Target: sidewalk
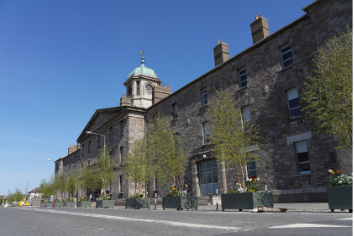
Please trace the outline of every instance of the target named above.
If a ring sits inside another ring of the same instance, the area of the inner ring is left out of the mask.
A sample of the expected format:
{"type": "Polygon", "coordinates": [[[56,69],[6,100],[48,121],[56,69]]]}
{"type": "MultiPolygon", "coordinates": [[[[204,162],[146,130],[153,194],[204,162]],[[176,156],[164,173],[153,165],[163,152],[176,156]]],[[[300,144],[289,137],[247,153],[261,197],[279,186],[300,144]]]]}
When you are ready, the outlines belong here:
{"type": "MultiPolygon", "coordinates": [[[[328,203],[324,202],[306,202],[302,203],[274,203],[274,208],[284,208],[288,209],[288,212],[297,212],[301,211],[314,212],[330,212],[330,210],[328,207],[328,203]]],[[[198,211],[215,211],[216,209],[216,205],[199,205],[198,207],[198,211]]],[[[118,209],[125,209],[125,207],[123,206],[116,206],[113,208],[118,209]]],[[[163,210],[161,205],[157,205],[157,210],[163,210]]],[[[155,209],[155,205],[151,204],[150,209],[154,210],[155,209]]],[[[220,204],[218,207],[218,211],[222,211],[221,206],[220,204]]],[[[340,210],[336,210],[335,212],[341,212],[340,210]]],[[[246,212],[251,210],[252,209],[247,209],[246,212]]],[[[348,210],[344,210],[343,212],[348,212],[348,210]]],[[[168,210],[173,210],[171,209],[165,209],[168,210]]],[[[234,211],[236,210],[231,210],[234,211]]]]}

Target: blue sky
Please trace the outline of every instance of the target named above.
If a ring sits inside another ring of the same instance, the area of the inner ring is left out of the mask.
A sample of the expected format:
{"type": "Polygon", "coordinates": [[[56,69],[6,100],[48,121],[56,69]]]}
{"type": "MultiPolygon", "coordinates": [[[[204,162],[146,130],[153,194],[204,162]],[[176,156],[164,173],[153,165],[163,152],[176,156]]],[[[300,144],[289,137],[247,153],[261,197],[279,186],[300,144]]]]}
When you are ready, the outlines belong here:
{"type": "Polygon", "coordinates": [[[140,65],[140,51],[144,49],[146,66],[155,70],[158,77],[175,91],[214,67],[213,49],[219,39],[228,43],[230,58],[252,45],[250,24],[259,12],[268,20],[271,34],[305,14],[301,9],[313,0],[286,1],[282,0],[216,1],[95,1],[88,0],[82,1],[63,0],[59,1],[19,0],[1,0],[0,5],[0,159],[0,195],[16,188],[25,191],[27,181],[20,178],[29,179],[29,190],[37,187],[43,178],[48,178],[54,171],[54,163],[46,161],[46,157],[55,160],[66,155],[69,145],[76,144],[76,140],[96,109],[119,106],[120,98],[125,91],[123,84],[130,72],[140,65]]]}

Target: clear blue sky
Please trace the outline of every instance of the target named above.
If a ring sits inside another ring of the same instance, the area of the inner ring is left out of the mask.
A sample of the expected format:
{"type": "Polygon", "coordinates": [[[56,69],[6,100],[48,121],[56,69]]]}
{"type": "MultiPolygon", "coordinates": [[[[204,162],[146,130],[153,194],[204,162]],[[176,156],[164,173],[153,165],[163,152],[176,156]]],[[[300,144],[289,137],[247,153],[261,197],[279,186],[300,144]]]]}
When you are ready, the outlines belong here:
{"type": "Polygon", "coordinates": [[[130,72],[140,65],[140,50],[145,50],[145,58],[146,66],[155,70],[158,77],[175,91],[214,67],[213,50],[219,38],[229,45],[230,58],[252,45],[250,24],[258,12],[269,20],[270,33],[274,32],[305,14],[301,9],[313,0],[300,0],[294,1],[274,0],[268,1],[260,0],[238,1],[234,0],[216,1],[84,1],[63,0],[59,1],[17,0],[1,0],[0,5],[0,164],[0,195],[13,191],[17,187],[24,192],[27,182],[24,178],[29,179],[29,190],[37,187],[43,178],[48,178],[54,171],[54,163],[46,161],[46,157],[55,160],[66,155],[69,144],[76,144],[76,140],[96,109],[119,106],[120,98],[125,91],[123,84],[130,72]]]}

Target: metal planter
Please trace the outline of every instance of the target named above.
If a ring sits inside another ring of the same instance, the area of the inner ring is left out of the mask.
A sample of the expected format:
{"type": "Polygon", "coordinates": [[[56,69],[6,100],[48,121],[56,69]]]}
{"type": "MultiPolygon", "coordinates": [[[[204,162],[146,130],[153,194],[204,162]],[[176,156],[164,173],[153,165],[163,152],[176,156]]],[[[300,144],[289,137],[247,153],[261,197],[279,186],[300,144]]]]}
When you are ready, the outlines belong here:
{"type": "Polygon", "coordinates": [[[96,202],[96,208],[114,208],[114,200],[100,200],[96,202]]]}
{"type": "Polygon", "coordinates": [[[335,186],[333,187],[327,187],[327,193],[329,209],[331,209],[331,212],[334,212],[334,209],[349,209],[349,212],[352,212],[352,197],[353,199],[352,192],[352,186],[335,186]]]}
{"type": "Polygon", "coordinates": [[[63,208],[63,203],[61,202],[55,202],[54,205],[54,207],[61,208],[59,207],[63,208]]]}
{"type": "Polygon", "coordinates": [[[91,208],[91,202],[89,201],[78,201],[77,203],[77,207],[84,208],[84,207],[87,208],[91,208]]]}
{"type": "Polygon", "coordinates": [[[186,210],[193,209],[198,209],[198,197],[163,197],[162,206],[163,210],[165,210],[165,208],[174,208],[178,210],[188,209],[186,210]]]}
{"type": "Polygon", "coordinates": [[[70,208],[75,208],[75,202],[64,202],[64,205],[62,206],[70,208]]]}
{"type": "Polygon", "coordinates": [[[221,194],[222,208],[223,212],[226,209],[238,209],[242,212],[242,209],[253,209],[259,206],[269,207],[273,208],[273,196],[271,192],[252,192],[248,193],[241,193],[225,194],[221,194]]]}
{"type": "Polygon", "coordinates": [[[141,208],[146,208],[150,209],[150,199],[137,198],[133,198],[131,199],[126,199],[125,203],[125,207],[127,210],[128,206],[130,208],[140,209],[141,208]]]}

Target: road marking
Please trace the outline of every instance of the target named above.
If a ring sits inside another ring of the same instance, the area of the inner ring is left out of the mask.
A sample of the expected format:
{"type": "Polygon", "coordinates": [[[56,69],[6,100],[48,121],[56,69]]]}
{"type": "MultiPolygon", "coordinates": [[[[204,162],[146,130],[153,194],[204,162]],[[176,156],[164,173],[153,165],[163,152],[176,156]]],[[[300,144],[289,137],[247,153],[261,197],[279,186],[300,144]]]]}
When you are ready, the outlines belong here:
{"type": "Polygon", "coordinates": [[[339,220],[353,220],[353,218],[344,218],[342,219],[336,219],[339,220]]]}
{"type": "Polygon", "coordinates": [[[328,227],[351,227],[353,226],[336,225],[332,225],[316,224],[311,224],[301,223],[297,223],[299,224],[294,224],[278,226],[268,227],[272,229],[277,228],[304,228],[321,227],[321,228],[328,227]]]}
{"type": "Polygon", "coordinates": [[[81,216],[92,217],[101,218],[105,218],[117,220],[132,221],[136,221],[140,222],[151,223],[164,224],[172,226],[176,226],[180,227],[180,226],[196,228],[205,228],[216,229],[229,230],[238,231],[243,227],[232,227],[224,226],[210,225],[198,224],[186,223],[170,221],[163,220],[159,220],[141,219],[128,217],[114,216],[107,215],[93,214],[74,212],[61,211],[55,210],[51,210],[31,208],[30,209],[16,208],[17,209],[34,211],[51,213],[58,214],[76,215],[81,216]]]}

